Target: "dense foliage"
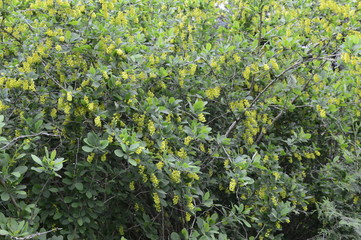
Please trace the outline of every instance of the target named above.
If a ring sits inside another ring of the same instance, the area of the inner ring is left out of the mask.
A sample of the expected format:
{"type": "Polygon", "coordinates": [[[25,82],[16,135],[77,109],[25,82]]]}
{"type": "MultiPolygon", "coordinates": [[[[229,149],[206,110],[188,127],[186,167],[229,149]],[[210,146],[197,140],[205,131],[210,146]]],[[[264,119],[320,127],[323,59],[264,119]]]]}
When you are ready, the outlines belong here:
{"type": "Polygon", "coordinates": [[[230,0],[225,3],[208,0],[0,0],[0,197],[0,234],[7,239],[23,239],[31,237],[42,239],[319,239],[361,239],[361,144],[361,2],[354,0],[230,0]]]}

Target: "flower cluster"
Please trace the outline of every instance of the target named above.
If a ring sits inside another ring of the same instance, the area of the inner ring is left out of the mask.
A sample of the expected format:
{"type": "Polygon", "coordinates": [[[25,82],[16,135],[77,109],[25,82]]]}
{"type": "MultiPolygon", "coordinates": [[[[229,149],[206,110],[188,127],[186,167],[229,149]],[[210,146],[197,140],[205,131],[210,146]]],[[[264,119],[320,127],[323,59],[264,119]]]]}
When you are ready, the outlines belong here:
{"type": "Polygon", "coordinates": [[[220,95],[221,89],[218,85],[217,87],[208,89],[205,92],[206,96],[210,99],[215,99],[219,97],[220,95]]]}

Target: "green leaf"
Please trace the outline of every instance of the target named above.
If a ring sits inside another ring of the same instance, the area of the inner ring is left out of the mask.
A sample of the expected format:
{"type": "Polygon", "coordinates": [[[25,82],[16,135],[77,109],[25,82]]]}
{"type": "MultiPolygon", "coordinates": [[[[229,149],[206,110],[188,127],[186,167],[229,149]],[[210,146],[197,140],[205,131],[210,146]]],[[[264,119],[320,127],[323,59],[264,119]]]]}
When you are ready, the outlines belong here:
{"type": "Polygon", "coordinates": [[[42,166],[43,166],[42,160],[38,157],[32,154],[31,155],[32,159],[38,164],[42,166]]]}
{"type": "Polygon", "coordinates": [[[205,201],[209,199],[210,195],[210,193],[208,192],[206,192],[203,197],[203,201],[205,201]]]}
{"type": "Polygon", "coordinates": [[[8,231],[4,230],[0,230],[0,235],[4,235],[2,236],[6,235],[10,235],[10,233],[8,231]]]}
{"type": "Polygon", "coordinates": [[[120,150],[118,149],[114,151],[115,155],[119,157],[123,157],[124,155],[124,153],[120,150]]]}
{"type": "Polygon", "coordinates": [[[82,149],[84,152],[91,153],[93,150],[94,149],[88,146],[83,146],[82,149]]]}
{"type": "Polygon", "coordinates": [[[203,111],[205,107],[206,104],[207,103],[200,100],[198,100],[194,103],[193,108],[193,109],[195,113],[199,113],[203,111]]]}
{"type": "Polygon", "coordinates": [[[73,198],[73,197],[68,196],[64,198],[64,203],[68,203],[72,202],[73,198]]]}
{"type": "Polygon", "coordinates": [[[77,222],[79,225],[80,226],[84,225],[83,224],[83,219],[82,218],[79,218],[78,217],[77,222]]]}
{"type": "Polygon", "coordinates": [[[245,219],[241,219],[242,222],[249,228],[251,228],[251,224],[246,220],[245,219]]]}
{"type": "Polygon", "coordinates": [[[50,155],[51,160],[54,160],[56,156],[57,153],[55,149],[51,152],[51,157],[50,155]]]}
{"type": "Polygon", "coordinates": [[[140,143],[135,143],[131,144],[131,145],[128,150],[131,152],[134,152],[140,145],[140,143]]]}
{"type": "Polygon", "coordinates": [[[79,182],[78,183],[74,183],[76,184],[74,185],[77,190],[82,191],[83,189],[83,184],[79,182]]]}
{"type": "Polygon", "coordinates": [[[27,155],[24,153],[21,154],[20,154],[16,157],[16,161],[17,160],[22,158],[27,155]]]}
{"type": "Polygon", "coordinates": [[[72,36],[72,34],[68,29],[68,32],[67,30],[65,34],[65,38],[68,42],[71,38],[72,36]]]}
{"type": "Polygon", "coordinates": [[[11,174],[16,177],[19,178],[20,178],[21,174],[18,172],[12,172],[11,174]]]}
{"type": "Polygon", "coordinates": [[[209,51],[210,51],[212,47],[211,43],[207,43],[206,46],[206,50],[209,51]]]}
{"type": "Polygon", "coordinates": [[[55,214],[53,217],[54,220],[60,219],[63,215],[62,213],[58,212],[56,213],[55,214]]]}
{"type": "Polygon", "coordinates": [[[89,199],[92,197],[92,193],[89,191],[88,192],[87,190],[86,195],[89,199]]]}
{"type": "Polygon", "coordinates": [[[172,240],[181,240],[181,239],[178,233],[174,232],[172,232],[170,237],[171,239],[172,240]]]}
{"type": "Polygon", "coordinates": [[[131,165],[136,166],[137,166],[137,163],[134,159],[130,158],[129,157],[128,161],[131,165]]]}
{"type": "Polygon", "coordinates": [[[24,174],[28,169],[28,167],[24,166],[20,166],[16,167],[13,171],[14,172],[19,172],[20,174],[24,174]]]}
{"type": "Polygon", "coordinates": [[[4,201],[8,201],[10,199],[10,195],[6,192],[3,192],[1,195],[1,200],[4,201]]]}
{"type": "Polygon", "coordinates": [[[108,140],[101,140],[100,143],[100,149],[104,150],[107,146],[108,146],[109,142],[108,140]]]}

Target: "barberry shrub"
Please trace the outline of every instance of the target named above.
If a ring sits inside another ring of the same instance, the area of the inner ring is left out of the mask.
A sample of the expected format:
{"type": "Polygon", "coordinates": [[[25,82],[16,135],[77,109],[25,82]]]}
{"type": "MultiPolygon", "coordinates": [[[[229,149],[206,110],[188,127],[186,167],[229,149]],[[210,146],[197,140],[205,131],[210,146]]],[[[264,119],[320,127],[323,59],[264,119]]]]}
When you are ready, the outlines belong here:
{"type": "Polygon", "coordinates": [[[348,0],[230,0],[226,1],[200,0],[171,1],[167,0],[0,0],[0,198],[0,235],[7,239],[203,239],[357,239],[361,237],[360,139],[361,135],[361,2],[348,0]]]}

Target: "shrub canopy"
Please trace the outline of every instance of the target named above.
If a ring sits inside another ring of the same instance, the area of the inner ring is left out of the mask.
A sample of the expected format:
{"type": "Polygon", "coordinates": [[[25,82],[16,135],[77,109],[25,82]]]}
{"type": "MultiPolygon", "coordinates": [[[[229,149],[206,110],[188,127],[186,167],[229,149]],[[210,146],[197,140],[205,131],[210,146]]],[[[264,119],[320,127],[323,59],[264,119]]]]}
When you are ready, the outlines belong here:
{"type": "Polygon", "coordinates": [[[224,3],[211,0],[108,0],[0,0],[0,185],[0,234],[9,239],[36,237],[43,239],[239,239],[355,239],[361,237],[360,109],[361,105],[361,2],[348,0],[277,0],[230,0],[224,3]]]}

